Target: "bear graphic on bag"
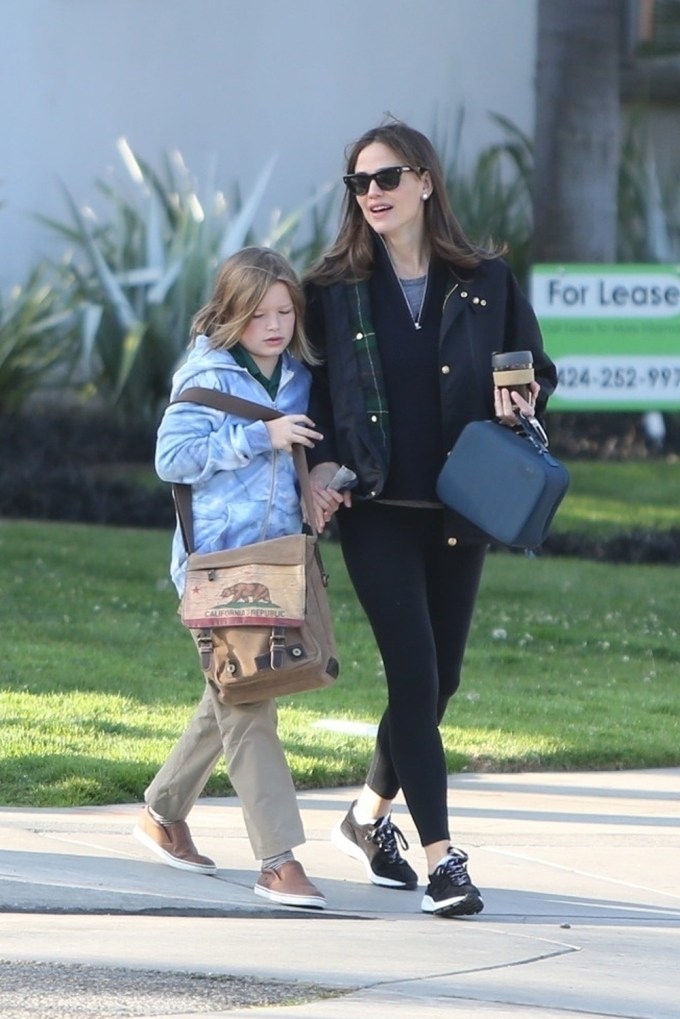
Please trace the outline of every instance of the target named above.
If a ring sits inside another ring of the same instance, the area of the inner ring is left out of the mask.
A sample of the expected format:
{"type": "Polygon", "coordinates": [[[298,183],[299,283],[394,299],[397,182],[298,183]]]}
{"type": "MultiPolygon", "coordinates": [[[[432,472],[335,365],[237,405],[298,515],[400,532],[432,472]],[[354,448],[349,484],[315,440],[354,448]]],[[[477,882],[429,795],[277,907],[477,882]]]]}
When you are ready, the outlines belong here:
{"type": "Polygon", "coordinates": [[[261,604],[274,605],[267,586],[259,583],[248,583],[242,582],[225,588],[220,592],[220,597],[227,599],[225,604],[241,604],[246,603],[250,604],[257,603],[261,604]]]}

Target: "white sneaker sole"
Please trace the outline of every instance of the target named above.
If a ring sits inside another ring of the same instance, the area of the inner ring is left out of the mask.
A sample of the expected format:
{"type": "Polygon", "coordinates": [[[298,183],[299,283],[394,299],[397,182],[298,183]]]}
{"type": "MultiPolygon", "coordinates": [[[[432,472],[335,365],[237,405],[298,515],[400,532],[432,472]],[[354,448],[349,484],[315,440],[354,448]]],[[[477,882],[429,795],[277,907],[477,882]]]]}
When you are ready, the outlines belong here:
{"type": "Polygon", "coordinates": [[[166,864],[176,869],[210,875],[215,874],[217,870],[216,865],[206,865],[179,860],[166,851],[150,838],[139,826],[135,826],[132,833],[137,840],[139,842],[153,853],[166,864]]]}
{"type": "Polygon", "coordinates": [[[484,905],[482,897],[470,897],[466,895],[454,896],[442,901],[437,902],[425,894],[422,901],[421,908],[423,912],[434,915],[451,916],[463,916],[474,915],[482,912],[484,905]]]}
{"type": "Polygon", "coordinates": [[[372,870],[369,859],[363,851],[342,832],[340,823],[333,828],[330,838],[333,844],[344,853],[363,864],[370,881],[377,886],[403,889],[407,889],[407,885],[403,882],[377,875],[372,870]]]}
{"type": "Polygon", "coordinates": [[[304,907],[322,909],[326,907],[326,901],[325,897],[317,896],[307,896],[281,893],[264,888],[256,884],[253,888],[255,895],[280,904],[298,907],[304,907]]]}

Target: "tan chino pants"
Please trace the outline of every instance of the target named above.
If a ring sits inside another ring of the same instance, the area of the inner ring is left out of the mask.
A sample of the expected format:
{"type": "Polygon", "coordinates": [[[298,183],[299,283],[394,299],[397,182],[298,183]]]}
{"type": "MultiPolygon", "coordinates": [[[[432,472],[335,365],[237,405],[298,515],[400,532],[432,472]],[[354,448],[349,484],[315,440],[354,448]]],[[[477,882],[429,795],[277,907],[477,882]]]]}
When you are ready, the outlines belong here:
{"type": "Polygon", "coordinates": [[[274,856],[305,842],[305,837],[290,770],[277,733],[277,708],[274,700],[244,706],[226,706],[220,702],[210,684],[206,684],[205,692],[186,728],[145,794],[146,803],[165,820],[185,820],[204,788],[220,756],[224,754],[231,783],[240,799],[247,832],[255,858],[259,860],[274,856]]]}

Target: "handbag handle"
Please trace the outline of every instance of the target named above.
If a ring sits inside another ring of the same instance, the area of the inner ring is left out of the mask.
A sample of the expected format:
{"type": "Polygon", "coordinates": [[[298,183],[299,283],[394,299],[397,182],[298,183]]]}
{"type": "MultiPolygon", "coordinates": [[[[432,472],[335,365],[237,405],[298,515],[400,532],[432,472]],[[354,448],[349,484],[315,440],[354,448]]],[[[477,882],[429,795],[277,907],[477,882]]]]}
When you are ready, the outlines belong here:
{"type": "MultiPolygon", "coordinates": [[[[189,387],[170,403],[191,402],[210,407],[216,410],[235,414],[254,420],[273,420],[284,416],[282,412],[258,403],[215,390],[201,387],[189,387]]],[[[187,554],[194,551],[193,515],[191,493],[191,484],[173,483],[172,487],[180,529],[187,554]]],[[[312,490],[306,458],[303,447],[299,444],[294,444],[292,448],[293,460],[300,484],[303,505],[305,509],[308,524],[314,536],[318,538],[318,533],[314,520],[314,507],[312,490]]]]}
{"type": "Polygon", "coordinates": [[[517,431],[522,433],[524,437],[528,438],[536,447],[543,451],[548,449],[549,441],[547,433],[540,422],[535,416],[529,417],[520,412],[518,416],[517,431]]]}

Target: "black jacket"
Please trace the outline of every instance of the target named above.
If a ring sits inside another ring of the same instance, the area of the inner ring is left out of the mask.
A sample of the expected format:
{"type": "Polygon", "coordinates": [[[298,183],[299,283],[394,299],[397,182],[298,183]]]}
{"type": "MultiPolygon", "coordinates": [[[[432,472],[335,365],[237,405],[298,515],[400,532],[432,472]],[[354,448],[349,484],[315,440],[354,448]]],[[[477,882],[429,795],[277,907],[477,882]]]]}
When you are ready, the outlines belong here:
{"type": "MultiPolygon", "coordinates": [[[[390,454],[390,427],[377,346],[372,330],[368,283],[338,283],[329,286],[307,283],[307,334],[324,361],[314,371],[309,414],[325,437],[309,454],[310,465],[330,460],[345,464],[358,474],[359,484],[352,497],[367,500],[378,498],[386,481],[390,454]]],[[[536,317],[504,260],[498,258],[482,261],[476,269],[450,274],[442,309],[439,339],[439,380],[444,450],[452,447],[466,423],[495,417],[491,360],[492,352],[531,349],[536,377],[541,389],[536,410],[540,416],[556,384],[556,370],[544,351],[536,317]]],[[[450,544],[486,541],[481,532],[451,510],[445,510],[445,538],[450,544]]]]}

